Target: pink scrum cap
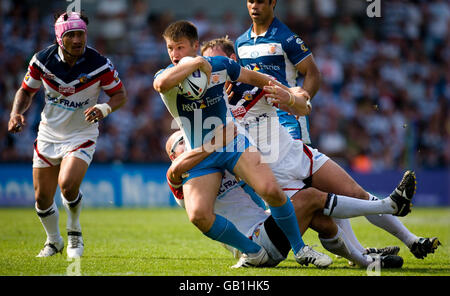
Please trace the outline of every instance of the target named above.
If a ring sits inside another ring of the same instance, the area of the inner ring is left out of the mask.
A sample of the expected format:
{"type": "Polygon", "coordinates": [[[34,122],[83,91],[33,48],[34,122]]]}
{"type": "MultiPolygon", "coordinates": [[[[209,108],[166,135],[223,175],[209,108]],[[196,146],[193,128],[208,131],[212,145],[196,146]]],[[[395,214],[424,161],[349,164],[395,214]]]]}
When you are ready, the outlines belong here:
{"type": "Polygon", "coordinates": [[[87,34],[87,27],[86,23],[82,20],[79,13],[75,12],[71,12],[68,16],[66,21],[64,18],[67,13],[62,14],[57,20],[55,24],[55,32],[57,43],[64,49],[63,43],[62,39],[65,33],[72,31],[83,31],[87,34]]]}

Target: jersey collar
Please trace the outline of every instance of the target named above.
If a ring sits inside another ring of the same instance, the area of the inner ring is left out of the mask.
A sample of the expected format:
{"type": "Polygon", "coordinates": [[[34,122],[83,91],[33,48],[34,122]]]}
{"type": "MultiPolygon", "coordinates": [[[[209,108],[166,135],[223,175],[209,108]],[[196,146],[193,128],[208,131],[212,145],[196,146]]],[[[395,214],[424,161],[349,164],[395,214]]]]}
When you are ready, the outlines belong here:
{"type": "Polygon", "coordinates": [[[267,33],[272,31],[273,27],[275,27],[275,26],[278,21],[278,20],[275,16],[273,20],[272,21],[272,22],[267,30],[267,31],[264,32],[258,35],[255,35],[257,34],[253,32],[253,24],[251,24],[251,26],[249,30],[248,37],[250,39],[252,39],[258,37],[265,37],[267,33]]]}
{"type": "MultiPolygon", "coordinates": [[[[63,53],[63,51],[61,47],[59,45],[58,48],[57,54],[59,58],[59,61],[66,63],[68,63],[65,60],[63,53]]],[[[84,51],[81,57],[77,59],[76,63],[74,64],[77,64],[83,61],[84,59],[84,54],[85,56],[87,46],[85,46],[84,51]]]]}

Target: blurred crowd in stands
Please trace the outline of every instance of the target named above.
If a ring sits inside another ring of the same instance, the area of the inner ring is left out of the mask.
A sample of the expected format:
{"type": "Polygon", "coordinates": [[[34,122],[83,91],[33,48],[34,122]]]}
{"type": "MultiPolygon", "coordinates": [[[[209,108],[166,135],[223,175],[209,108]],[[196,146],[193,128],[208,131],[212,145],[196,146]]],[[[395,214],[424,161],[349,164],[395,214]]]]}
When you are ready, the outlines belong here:
{"type": "MultiPolygon", "coordinates": [[[[313,100],[313,111],[310,120],[312,144],[344,166],[362,172],[381,171],[386,169],[421,168],[431,169],[449,167],[450,160],[450,2],[446,0],[414,1],[382,1],[382,18],[368,18],[365,8],[369,2],[362,1],[364,6],[356,11],[342,8],[344,1],[334,0],[286,0],[287,14],[276,15],[301,37],[312,50],[323,77],[321,89],[313,100]]],[[[129,102],[102,122],[94,161],[99,163],[120,162],[148,163],[169,161],[164,151],[164,143],[170,133],[172,119],[152,86],[154,73],[170,64],[161,33],[167,25],[178,18],[169,11],[162,13],[152,12],[151,2],[143,0],[96,0],[96,12],[86,11],[91,20],[87,43],[111,59],[127,89],[129,102]]],[[[14,96],[25,74],[28,63],[33,54],[54,42],[52,9],[31,9],[18,1],[0,1],[0,68],[0,162],[31,162],[34,141],[44,101],[43,91],[39,91],[26,115],[28,123],[23,133],[12,135],[7,133],[7,124],[14,96]]],[[[237,18],[230,9],[219,19],[209,19],[206,11],[199,11],[190,19],[198,28],[201,41],[227,35],[233,40],[249,28],[249,16],[237,18]]],[[[243,2],[240,9],[247,10],[243,2]]],[[[108,99],[103,93],[101,101],[108,99]]]]}

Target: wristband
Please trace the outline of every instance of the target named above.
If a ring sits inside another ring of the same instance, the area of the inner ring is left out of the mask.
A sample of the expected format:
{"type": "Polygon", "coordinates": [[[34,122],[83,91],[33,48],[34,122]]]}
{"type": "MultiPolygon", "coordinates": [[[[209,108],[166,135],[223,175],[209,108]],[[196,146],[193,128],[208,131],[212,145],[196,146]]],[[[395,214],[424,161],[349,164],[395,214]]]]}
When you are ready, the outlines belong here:
{"type": "Polygon", "coordinates": [[[289,90],[288,94],[289,92],[289,99],[288,106],[291,107],[295,105],[295,99],[291,92],[289,90]]]}
{"type": "Polygon", "coordinates": [[[103,118],[105,118],[110,114],[112,110],[110,106],[106,103],[102,103],[104,104],[96,104],[94,107],[101,111],[103,118]]]}

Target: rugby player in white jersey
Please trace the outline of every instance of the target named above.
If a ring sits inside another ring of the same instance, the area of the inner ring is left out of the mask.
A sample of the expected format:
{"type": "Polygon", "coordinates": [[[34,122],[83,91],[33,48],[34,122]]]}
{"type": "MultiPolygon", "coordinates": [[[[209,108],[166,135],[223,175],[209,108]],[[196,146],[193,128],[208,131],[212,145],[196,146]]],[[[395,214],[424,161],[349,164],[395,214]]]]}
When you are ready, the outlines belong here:
{"type": "MultiPolygon", "coordinates": [[[[302,39],[277,18],[274,13],[277,0],[246,0],[249,15],[252,20],[252,26],[236,40],[235,44],[238,60],[241,65],[273,76],[284,85],[294,86],[298,72],[304,76],[302,87],[303,91],[298,96],[312,99],[320,87],[320,73],[316,65],[311,51],[302,39]]],[[[390,215],[370,215],[366,217],[370,223],[387,231],[395,236],[408,246],[411,251],[417,258],[422,259],[429,253],[433,253],[440,241],[435,237],[431,238],[418,237],[411,233],[397,218],[390,215]]],[[[376,199],[364,190],[339,167],[333,162],[328,162],[323,165],[329,168],[317,173],[314,178],[317,186],[324,180],[328,186],[322,190],[369,200],[376,199]],[[337,175],[341,176],[339,178],[333,177],[337,175]]],[[[308,118],[303,116],[298,117],[298,123],[293,115],[278,109],[280,122],[294,139],[302,139],[305,144],[311,144],[309,135],[308,118]]],[[[360,249],[364,249],[359,243],[351,227],[349,220],[343,219],[336,219],[336,221],[360,249]]],[[[398,251],[398,246],[384,251],[393,252],[398,251]]]]}
{"type": "MultiPolygon", "coordinates": [[[[230,96],[230,107],[240,123],[250,130],[250,134],[256,135],[257,145],[261,150],[272,151],[274,144],[279,144],[278,150],[283,159],[270,165],[281,186],[291,196],[304,185],[311,186],[324,192],[333,192],[334,194],[379,202],[378,198],[365,191],[339,166],[329,158],[299,141],[292,140],[276,120],[269,120],[276,117],[273,104],[294,114],[303,114],[311,112],[311,107],[303,95],[303,89],[299,87],[291,88],[292,93],[273,85],[264,87],[264,91],[246,85],[238,85],[234,88],[237,93],[230,96]],[[271,98],[266,97],[269,93],[271,98]],[[267,139],[261,137],[272,137],[267,139]],[[303,180],[300,184],[296,182],[303,180]]],[[[422,259],[429,253],[433,253],[440,243],[437,238],[426,238],[418,237],[411,233],[397,218],[390,215],[368,215],[366,217],[376,225],[387,231],[403,241],[417,258],[422,259]],[[385,220],[390,223],[381,223],[385,220]]],[[[344,231],[356,248],[365,253],[392,254],[398,254],[399,247],[389,247],[381,249],[362,247],[354,235],[348,220],[335,216],[335,221],[344,231]]],[[[220,38],[202,44],[202,52],[205,56],[222,55],[235,58],[232,42],[226,38],[220,38]]],[[[404,208],[396,212],[383,212],[387,214],[405,215],[409,211],[410,203],[402,200],[395,191],[390,195],[404,208]]],[[[415,174],[406,172],[404,178],[404,186],[410,187],[408,196],[415,190],[415,174]]],[[[354,204],[346,206],[346,210],[359,207],[361,201],[353,200],[354,204]]],[[[361,205],[370,206],[367,204],[361,203],[361,205]]]]}
{"type": "Polygon", "coordinates": [[[42,112],[37,138],[34,144],[33,171],[33,180],[35,192],[35,208],[47,235],[44,247],[36,257],[47,257],[63,251],[64,242],[59,229],[59,213],[54,198],[57,186],[61,189],[62,202],[68,214],[67,227],[68,239],[67,256],[73,258],[83,256],[84,246],[79,218],[82,205],[82,196],[80,186],[94,154],[98,135],[98,122],[123,105],[127,100],[125,88],[111,62],[92,48],[87,46],[87,17],[75,12],[61,14],[56,20],[55,27],[56,43],[35,54],[30,61],[27,74],[15,96],[7,131],[13,133],[20,132],[27,123],[24,114],[30,106],[36,92],[43,86],[45,91],[45,105],[42,112]],[[98,98],[102,89],[110,98],[107,103],[98,104],[98,98]]]}
{"type": "MultiPolygon", "coordinates": [[[[273,219],[270,213],[254,202],[259,199],[253,191],[244,190],[244,185],[242,181],[238,182],[233,175],[226,170],[223,175],[221,185],[214,207],[214,212],[225,217],[235,225],[240,231],[267,250],[269,260],[265,263],[256,266],[275,266],[286,258],[290,248],[288,240],[273,219]]],[[[298,220],[299,228],[303,235],[309,226],[317,231],[322,244],[332,253],[342,256],[350,261],[354,262],[361,267],[366,267],[374,261],[373,257],[363,254],[356,250],[333,220],[323,214],[327,199],[323,196],[315,196],[312,188],[304,189],[304,194],[298,194],[293,196],[292,200],[298,220]]],[[[184,208],[184,197],[182,185],[182,175],[211,154],[205,149],[196,149],[189,151],[185,151],[185,141],[181,132],[177,131],[171,135],[166,143],[166,151],[172,163],[167,172],[167,181],[178,204],[184,208]]],[[[380,266],[384,268],[398,268],[402,266],[403,259],[395,255],[384,255],[378,257],[380,261],[380,266]]],[[[224,140],[217,143],[215,148],[220,148],[220,144],[226,145],[226,138],[218,132],[217,139],[223,138],[224,140]]],[[[238,250],[224,244],[237,258],[241,255],[238,250]]],[[[228,124],[224,133],[233,133],[228,124]]],[[[315,259],[311,258],[308,263],[315,263],[315,259]]],[[[251,265],[242,265],[246,268],[251,265]]]]}

